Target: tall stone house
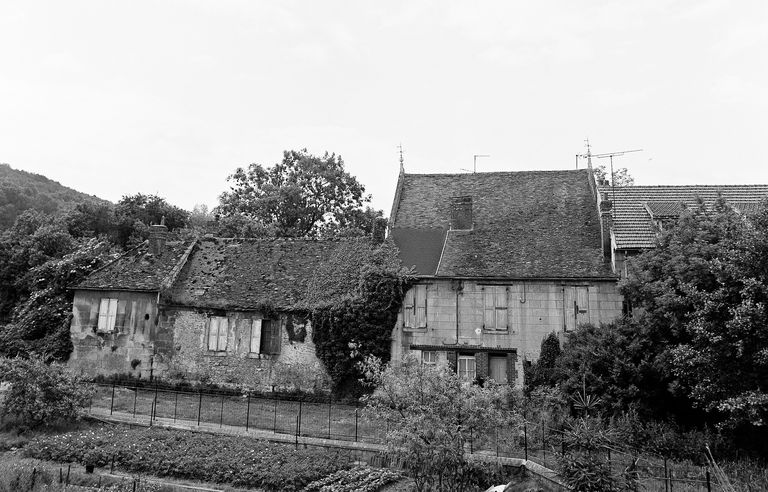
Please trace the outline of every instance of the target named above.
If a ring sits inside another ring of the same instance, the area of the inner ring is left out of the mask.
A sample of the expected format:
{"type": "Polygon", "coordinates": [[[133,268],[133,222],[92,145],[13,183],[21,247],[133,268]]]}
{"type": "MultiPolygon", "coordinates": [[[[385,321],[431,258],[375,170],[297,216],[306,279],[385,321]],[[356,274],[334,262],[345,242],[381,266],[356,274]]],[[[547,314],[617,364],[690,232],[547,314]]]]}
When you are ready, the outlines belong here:
{"type": "Polygon", "coordinates": [[[166,226],[154,225],[148,242],[128,252],[74,286],[73,317],[70,330],[74,348],[68,363],[72,368],[90,376],[122,374],[143,378],[157,377],[195,380],[221,384],[271,385],[280,370],[298,371],[321,384],[325,370],[315,354],[311,323],[306,319],[307,293],[313,278],[341,247],[362,250],[371,246],[366,239],[327,241],[296,239],[274,239],[260,240],[205,238],[186,241],[169,241],[166,226]]]}
{"type": "Polygon", "coordinates": [[[562,337],[582,323],[607,322],[622,314],[622,299],[617,289],[617,278],[601,248],[601,226],[596,185],[590,170],[502,172],[451,174],[407,174],[401,169],[391,214],[389,234],[399,249],[403,264],[415,268],[417,282],[408,292],[392,336],[392,355],[395,360],[410,353],[426,364],[448,363],[465,379],[486,378],[518,386],[523,382],[523,362],[537,359],[542,338],[553,332],[562,337]]]}
{"type": "Polygon", "coordinates": [[[612,269],[617,275],[623,278],[629,274],[630,258],[645,250],[655,247],[658,234],[675,223],[685,209],[698,206],[700,202],[706,207],[710,207],[720,196],[736,210],[747,216],[756,212],[759,202],[768,198],[768,185],[686,185],[674,186],[662,185],[660,186],[598,187],[598,206],[600,210],[603,235],[603,250],[605,255],[610,258],[612,269]]]}

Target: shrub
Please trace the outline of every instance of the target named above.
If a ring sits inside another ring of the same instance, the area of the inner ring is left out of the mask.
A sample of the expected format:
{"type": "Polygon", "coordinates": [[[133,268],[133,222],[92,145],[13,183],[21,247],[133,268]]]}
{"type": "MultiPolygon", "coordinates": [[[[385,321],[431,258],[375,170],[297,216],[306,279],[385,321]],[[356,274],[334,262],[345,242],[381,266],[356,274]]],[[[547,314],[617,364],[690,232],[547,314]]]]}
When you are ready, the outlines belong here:
{"type": "Polygon", "coordinates": [[[59,364],[47,364],[39,357],[24,359],[16,357],[12,359],[0,358],[0,382],[8,384],[0,408],[0,416],[4,417],[11,416],[25,426],[38,427],[78,419],[82,414],[92,395],[92,388],[59,364]]]}
{"type": "Polygon", "coordinates": [[[403,477],[398,473],[389,470],[372,468],[367,466],[361,466],[346,470],[341,470],[322,479],[313,482],[306,486],[304,492],[373,492],[390,483],[400,480],[403,477]]]}

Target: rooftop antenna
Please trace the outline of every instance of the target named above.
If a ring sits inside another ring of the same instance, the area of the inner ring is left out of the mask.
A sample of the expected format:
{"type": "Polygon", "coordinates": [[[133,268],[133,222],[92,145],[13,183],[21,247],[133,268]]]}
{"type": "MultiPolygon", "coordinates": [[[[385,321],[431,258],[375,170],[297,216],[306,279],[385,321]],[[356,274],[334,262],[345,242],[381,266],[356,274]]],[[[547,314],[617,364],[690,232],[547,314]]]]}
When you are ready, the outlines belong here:
{"type": "Polygon", "coordinates": [[[628,153],[639,152],[644,150],[642,149],[635,149],[633,150],[620,151],[614,152],[606,153],[591,155],[591,156],[599,159],[608,158],[610,159],[611,185],[612,197],[612,201],[616,204],[615,197],[615,180],[613,164],[613,156],[621,156],[628,153]]]}
{"type": "Polygon", "coordinates": [[[400,143],[398,146],[399,152],[400,173],[404,173],[404,161],[402,144],[400,143]]]}
{"type": "Polygon", "coordinates": [[[490,157],[490,155],[484,154],[476,154],[474,155],[473,156],[473,173],[475,173],[477,172],[476,168],[477,158],[480,157],[490,157]]]}

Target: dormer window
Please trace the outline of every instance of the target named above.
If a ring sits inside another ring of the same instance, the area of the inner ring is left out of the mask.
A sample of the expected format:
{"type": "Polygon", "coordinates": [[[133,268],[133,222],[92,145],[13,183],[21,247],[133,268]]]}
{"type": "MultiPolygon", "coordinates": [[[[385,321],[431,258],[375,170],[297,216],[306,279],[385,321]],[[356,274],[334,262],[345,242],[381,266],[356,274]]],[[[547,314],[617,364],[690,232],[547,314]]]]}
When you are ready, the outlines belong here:
{"type": "Polygon", "coordinates": [[[451,229],[458,230],[471,230],[473,227],[472,196],[451,197],[451,229]]]}

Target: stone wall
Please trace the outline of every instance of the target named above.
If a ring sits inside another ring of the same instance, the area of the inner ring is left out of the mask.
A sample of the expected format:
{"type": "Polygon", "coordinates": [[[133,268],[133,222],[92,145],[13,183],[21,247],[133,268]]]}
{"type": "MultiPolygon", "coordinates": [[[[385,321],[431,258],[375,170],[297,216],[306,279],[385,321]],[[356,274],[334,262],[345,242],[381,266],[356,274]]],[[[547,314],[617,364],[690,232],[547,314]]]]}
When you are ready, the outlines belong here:
{"type": "Polygon", "coordinates": [[[478,375],[486,375],[488,370],[485,360],[489,357],[507,355],[514,369],[510,367],[511,382],[518,386],[522,385],[524,360],[533,361],[538,358],[541,341],[549,332],[556,332],[562,341],[566,327],[573,327],[582,322],[598,323],[611,321],[622,314],[622,300],[615,281],[538,281],[494,282],[456,281],[439,279],[421,283],[426,285],[427,327],[411,328],[404,326],[402,312],[393,331],[392,357],[395,361],[410,351],[419,357],[424,350],[436,351],[438,360],[454,365],[458,353],[475,354],[478,365],[478,375]],[[490,289],[506,298],[507,329],[486,329],[484,314],[490,289]],[[581,305],[575,315],[572,302],[578,298],[581,305]]]}

